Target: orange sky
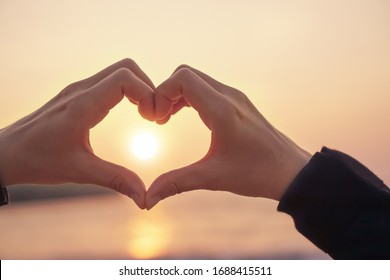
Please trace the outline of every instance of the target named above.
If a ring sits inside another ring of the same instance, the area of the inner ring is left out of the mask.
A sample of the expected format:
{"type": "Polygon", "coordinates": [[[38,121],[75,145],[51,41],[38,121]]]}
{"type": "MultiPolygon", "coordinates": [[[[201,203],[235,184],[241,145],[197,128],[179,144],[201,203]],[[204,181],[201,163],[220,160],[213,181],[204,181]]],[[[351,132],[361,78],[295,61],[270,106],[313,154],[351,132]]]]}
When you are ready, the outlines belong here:
{"type": "MultiPolygon", "coordinates": [[[[181,1],[177,0],[159,1],[44,1],[1,0],[0,5],[0,99],[2,110],[0,128],[36,109],[71,82],[85,78],[112,63],[125,57],[130,57],[137,61],[156,84],[161,82],[180,64],[185,63],[202,70],[220,80],[245,92],[268,120],[302,146],[313,152],[325,145],[350,153],[370,167],[388,183],[390,182],[390,77],[390,2],[386,0],[306,1],[271,0],[267,1],[181,1]]],[[[92,131],[92,143],[97,155],[137,171],[148,185],[159,173],[196,161],[208,150],[209,132],[200,121],[196,112],[189,109],[179,113],[168,125],[160,127],[142,120],[138,115],[136,108],[127,102],[123,102],[109,114],[107,119],[92,131]],[[154,130],[159,135],[161,149],[156,160],[141,163],[129,153],[128,142],[132,135],[142,129],[154,130]]]]}

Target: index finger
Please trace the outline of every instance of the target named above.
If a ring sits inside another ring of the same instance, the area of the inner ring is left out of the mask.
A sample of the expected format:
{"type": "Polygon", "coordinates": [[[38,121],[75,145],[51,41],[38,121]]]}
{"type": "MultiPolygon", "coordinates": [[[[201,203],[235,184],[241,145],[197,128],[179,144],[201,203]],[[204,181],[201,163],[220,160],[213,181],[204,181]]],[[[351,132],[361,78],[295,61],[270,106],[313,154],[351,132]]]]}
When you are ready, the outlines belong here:
{"type": "Polygon", "coordinates": [[[94,126],[104,118],[110,110],[126,96],[130,101],[138,105],[139,112],[145,119],[154,120],[154,96],[153,89],[141,80],[139,77],[129,70],[125,68],[121,68],[92,87],[80,96],[80,105],[85,112],[86,116],[89,116],[92,121],[92,126],[94,126]]]}
{"type": "Polygon", "coordinates": [[[172,112],[173,105],[178,103],[183,99],[200,114],[203,120],[209,120],[216,116],[227,100],[224,96],[189,68],[182,68],[174,73],[174,74],[159,86],[156,88],[155,95],[155,116],[156,120],[162,120],[167,118],[172,112]]]}
{"type": "Polygon", "coordinates": [[[203,72],[188,65],[183,64],[176,68],[173,74],[183,69],[189,69],[201,78],[211,86],[219,92],[223,93],[229,89],[233,89],[233,88],[220,82],[208,75],[203,72]]]}
{"type": "Polygon", "coordinates": [[[153,89],[155,88],[153,83],[150,79],[142,70],[135,61],[129,58],[124,59],[119,61],[111,65],[90,77],[79,82],[82,85],[83,89],[86,89],[93,86],[107,77],[114,73],[121,68],[125,68],[131,71],[145,83],[153,89]]]}

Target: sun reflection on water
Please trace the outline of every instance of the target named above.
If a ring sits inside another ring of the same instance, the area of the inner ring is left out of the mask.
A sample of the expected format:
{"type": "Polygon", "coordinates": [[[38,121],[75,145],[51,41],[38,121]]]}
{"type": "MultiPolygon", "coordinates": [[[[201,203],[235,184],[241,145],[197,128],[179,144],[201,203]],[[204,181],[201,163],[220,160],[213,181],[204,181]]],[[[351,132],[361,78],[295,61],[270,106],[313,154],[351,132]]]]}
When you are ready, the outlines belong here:
{"type": "Polygon", "coordinates": [[[148,213],[137,215],[136,220],[132,220],[129,226],[130,235],[127,247],[130,257],[138,259],[148,259],[157,258],[165,253],[171,237],[171,232],[169,224],[166,218],[161,212],[157,213],[148,213]]]}

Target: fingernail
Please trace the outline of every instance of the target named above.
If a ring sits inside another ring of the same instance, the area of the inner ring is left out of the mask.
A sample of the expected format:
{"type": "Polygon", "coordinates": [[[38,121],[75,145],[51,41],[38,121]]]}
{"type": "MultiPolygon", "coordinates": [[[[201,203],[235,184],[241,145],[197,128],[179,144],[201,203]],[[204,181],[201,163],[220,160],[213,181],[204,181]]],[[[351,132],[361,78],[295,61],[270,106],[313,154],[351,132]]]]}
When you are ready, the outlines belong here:
{"type": "Polygon", "coordinates": [[[157,196],[153,196],[153,197],[147,199],[146,205],[146,209],[149,210],[155,206],[161,199],[161,198],[157,196]]]}

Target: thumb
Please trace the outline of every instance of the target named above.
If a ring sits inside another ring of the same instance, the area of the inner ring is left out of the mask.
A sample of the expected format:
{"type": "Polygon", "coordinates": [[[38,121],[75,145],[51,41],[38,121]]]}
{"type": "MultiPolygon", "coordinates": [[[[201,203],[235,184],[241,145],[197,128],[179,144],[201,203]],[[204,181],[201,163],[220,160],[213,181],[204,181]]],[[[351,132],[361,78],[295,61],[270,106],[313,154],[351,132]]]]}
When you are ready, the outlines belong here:
{"type": "Polygon", "coordinates": [[[145,207],[145,195],[146,191],[144,183],[136,173],[121,166],[103,160],[99,158],[95,157],[91,162],[90,167],[86,173],[84,172],[85,177],[83,181],[107,187],[125,195],[133,199],[139,208],[144,209],[145,207]]]}
{"type": "Polygon", "coordinates": [[[171,171],[159,176],[151,185],[146,194],[146,200],[145,206],[148,211],[155,206],[158,202],[168,197],[185,192],[200,189],[208,189],[211,181],[210,174],[211,169],[208,168],[208,164],[205,162],[198,162],[186,167],[185,167],[171,171]]]}

